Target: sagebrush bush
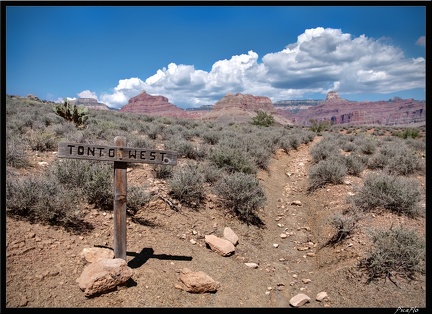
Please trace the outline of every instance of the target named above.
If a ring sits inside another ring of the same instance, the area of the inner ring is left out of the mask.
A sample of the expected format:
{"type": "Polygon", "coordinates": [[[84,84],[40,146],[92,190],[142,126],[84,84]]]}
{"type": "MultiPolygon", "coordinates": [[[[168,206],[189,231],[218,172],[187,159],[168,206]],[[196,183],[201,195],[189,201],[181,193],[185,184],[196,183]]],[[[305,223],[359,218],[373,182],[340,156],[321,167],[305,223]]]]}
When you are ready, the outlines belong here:
{"type": "Polygon", "coordinates": [[[371,230],[371,237],[373,245],[369,252],[367,257],[360,261],[359,266],[367,271],[369,282],[376,279],[383,278],[390,278],[399,275],[410,279],[414,279],[416,272],[425,273],[425,266],[426,248],[425,241],[422,239],[412,230],[404,228],[397,228],[388,230],[371,230]]]}
{"type": "Polygon", "coordinates": [[[405,214],[409,216],[416,216],[419,212],[418,203],[421,198],[421,192],[418,180],[399,176],[390,175],[384,172],[380,172],[378,173],[370,173],[365,177],[363,185],[357,194],[351,198],[355,205],[362,210],[369,210],[381,207],[398,214],[405,214]]]}
{"type": "Polygon", "coordinates": [[[112,209],[114,200],[114,187],[113,178],[114,180],[112,163],[108,162],[94,161],[96,162],[90,162],[90,167],[86,176],[85,181],[83,187],[83,193],[87,199],[88,203],[93,204],[101,209],[112,209]]]}
{"type": "Polygon", "coordinates": [[[313,191],[329,183],[335,184],[339,184],[343,182],[343,179],[347,173],[347,168],[342,158],[337,156],[334,156],[321,161],[316,164],[312,165],[309,170],[309,191],[313,191]]]}
{"type": "Polygon", "coordinates": [[[12,139],[8,138],[6,142],[6,165],[9,166],[17,168],[23,168],[29,166],[30,164],[28,157],[25,150],[25,144],[24,144],[18,139],[12,139]]]}
{"type": "Polygon", "coordinates": [[[225,175],[218,181],[216,183],[214,187],[216,193],[226,207],[237,215],[243,220],[249,222],[253,222],[256,217],[256,210],[266,202],[266,196],[257,178],[252,175],[239,172],[225,175]]]}
{"type": "Polygon", "coordinates": [[[209,157],[212,162],[219,168],[221,168],[231,173],[236,172],[242,172],[248,174],[255,174],[257,171],[255,163],[245,151],[240,150],[233,148],[220,145],[210,150],[209,157]]]}
{"type": "Polygon", "coordinates": [[[347,174],[355,176],[359,176],[361,173],[366,167],[366,165],[364,159],[360,156],[355,154],[351,154],[344,157],[345,164],[347,168],[347,174]]]}
{"type": "Polygon", "coordinates": [[[334,235],[329,239],[325,245],[334,245],[344,240],[352,234],[360,217],[360,215],[355,211],[352,210],[344,214],[336,214],[331,217],[330,223],[335,230],[334,235]]]}
{"type": "Polygon", "coordinates": [[[421,170],[422,166],[418,157],[405,143],[405,142],[401,140],[396,140],[398,141],[385,142],[380,148],[378,152],[371,156],[368,162],[368,168],[373,169],[383,169],[388,172],[392,174],[405,175],[413,174],[417,170],[421,170]]]}
{"type": "Polygon", "coordinates": [[[168,185],[170,189],[170,194],[180,201],[192,205],[197,205],[204,199],[205,195],[204,181],[204,177],[198,166],[194,163],[189,162],[181,166],[176,167],[173,171],[172,177],[167,181],[168,185]]]}
{"type": "Polygon", "coordinates": [[[152,171],[154,175],[155,178],[160,179],[166,179],[171,177],[173,172],[173,166],[169,165],[154,165],[152,169],[152,171]]]}
{"type": "Polygon", "coordinates": [[[127,198],[126,205],[128,213],[133,215],[140,210],[142,206],[146,205],[150,200],[150,193],[146,191],[141,187],[134,185],[128,185],[127,188],[127,198]]]}
{"type": "Polygon", "coordinates": [[[77,190],[64,188],[61,184],[52,178],[44,176],[30,176],[19,178],[7,178],[6,183],[6,205],[8,214],[21,217],[32,222],[40,222],[67,227],[78,228],[81,221],[81,215],[78,210],[78,206],[80,202],[80,195],[77,190]]]}
{"type": "Polygon", "coordinates": [[[315,145],[310,149],[310,153],[315,163],[326,159],[330,157],[331,156],[335,156],[339,155],[339,148],[332,138],[323,138],[320,142],[315,145]]]}
{"type": "Polygon", "coordinates": [[[57,142],[53,133],[46,132],[45,130],[39,130],[34,132],[30,135],[29,142],[30,146],[32,150],[43,152],[44,151],[52,151],[56,149],[57,149],[57,142]]]}

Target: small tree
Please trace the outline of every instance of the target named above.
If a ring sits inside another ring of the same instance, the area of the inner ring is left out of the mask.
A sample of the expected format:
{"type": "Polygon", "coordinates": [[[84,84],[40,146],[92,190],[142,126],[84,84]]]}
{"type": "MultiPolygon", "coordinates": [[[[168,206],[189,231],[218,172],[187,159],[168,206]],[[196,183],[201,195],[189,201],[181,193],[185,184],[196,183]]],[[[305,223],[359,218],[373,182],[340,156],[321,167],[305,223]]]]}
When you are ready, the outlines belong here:
{"type": "Polygon", "coordinates": [[[252,124],[255,125],[268,127],[274,124],[274,118],[271,114],[261,110],[256,111],[257,115],[252,119],[252,124]]]}
{"type": "Polygon", "coordinates": [[[54,112],[58,115],[66,120],[74,123],[77,128],[81,128],[84,126],[85,122],[88,118],[87,114],[88,110],[88,108],[82,107],[84,106],[78,107],[75,105],[71,106],[66,98],[65,99],[63,105],[58,104],[54,108],[54,112]]]}

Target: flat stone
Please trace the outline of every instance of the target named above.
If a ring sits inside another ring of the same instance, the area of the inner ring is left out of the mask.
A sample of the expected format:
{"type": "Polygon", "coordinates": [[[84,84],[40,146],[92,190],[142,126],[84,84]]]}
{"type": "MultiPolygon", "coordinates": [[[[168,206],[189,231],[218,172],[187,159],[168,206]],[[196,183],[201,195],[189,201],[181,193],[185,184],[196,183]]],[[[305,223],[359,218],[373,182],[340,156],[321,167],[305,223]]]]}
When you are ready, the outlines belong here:
{"type": "Polygon", "coordinates": [[[175,287],[186,291],[192,293],[196,293],[215,292],[220,287],[220,283],[209,276],[205,273],[201,271],[194,272],[187,268],[182,268],[180,272],[179,280],[181,281],[182,285],[176,285],[175,287]]]}
{"type": "Polygon", "coordinates": [[[214,235],[205,235],[205,242],[210,246],[211,250],[223,256],[228,256],[234,253],[235,249],[234,244],[232,243],[228,240],[220,238],[214,235]]]}
{"type": "Polygon", "coordinates": [[[301,293],[291,298],[289,302],[291,306],[295,307],[299,307],[305,304],[306,303],[310,302],[310,297],[302,293],[301,293]]]}
{"type": "Polygon", "coordinates": [[[328,299],[328,296],[326,292],[325,291],[321,291],[323,292],[318,293],[316,297],[316,300],[320,302],[324,301],[322,300],[328,299]]]}
{"type": "Polygon", "coordinates": [[[226,240],[230,241],[234,246],[238,244],[239,238],[234,232],[231,228],[227,227],[224,228],[223,236],[226,240]]]}

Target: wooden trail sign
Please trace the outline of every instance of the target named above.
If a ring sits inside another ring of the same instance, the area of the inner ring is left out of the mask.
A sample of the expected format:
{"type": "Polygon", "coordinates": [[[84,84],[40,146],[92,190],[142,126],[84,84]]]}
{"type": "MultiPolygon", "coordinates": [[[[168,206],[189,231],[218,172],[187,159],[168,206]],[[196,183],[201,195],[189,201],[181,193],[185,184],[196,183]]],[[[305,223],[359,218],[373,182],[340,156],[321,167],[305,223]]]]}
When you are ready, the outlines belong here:
{"type": "Polygon", "coordinates": [[[173,151],[158,150],[142,148],[134,148],[126,147],[126,138],[118,135],[114,140],[115,146],[109,146],[89,144],[63,142],[59,143],[58,157],[62,158],[83,159],[105,161],[114,161],[114,249],[115,257],[126,260],[126,212],[127,190],[127,162],[137,162],[153,164],[175,165],[177,162],[177,153],[173,151]]]}

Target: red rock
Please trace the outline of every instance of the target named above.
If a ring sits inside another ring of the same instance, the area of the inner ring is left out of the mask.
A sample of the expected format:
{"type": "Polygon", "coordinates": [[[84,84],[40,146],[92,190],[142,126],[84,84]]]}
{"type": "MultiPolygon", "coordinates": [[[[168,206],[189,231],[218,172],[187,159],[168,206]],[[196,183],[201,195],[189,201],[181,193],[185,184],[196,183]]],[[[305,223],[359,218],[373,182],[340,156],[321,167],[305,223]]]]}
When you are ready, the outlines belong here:
{"type": "Polygon", "coordinates": [[[155,96],[149,95],[144,91],[136,96],[129,99],[128,103],[119,110],[121,112],[125,112],[142,114],[151,115],[173,117],[178,117],[183,115],[184,110],[170,103],[166,97],[162,96],[155,96]]]}

